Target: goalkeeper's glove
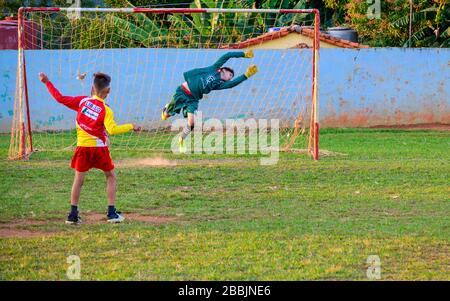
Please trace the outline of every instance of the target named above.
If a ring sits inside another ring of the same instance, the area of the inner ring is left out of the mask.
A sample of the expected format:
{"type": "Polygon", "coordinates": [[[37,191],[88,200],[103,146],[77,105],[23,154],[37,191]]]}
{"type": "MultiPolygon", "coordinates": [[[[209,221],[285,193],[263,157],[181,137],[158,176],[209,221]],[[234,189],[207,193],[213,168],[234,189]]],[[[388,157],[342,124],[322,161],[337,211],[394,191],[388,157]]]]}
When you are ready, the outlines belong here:
{"type": "Polygon", "coordinates": [[[245,76],[248,78],[254,75],[258,70],[257,71],[257,66],[255,65],[250,65],[247,69],[246,73],[245,71],[245,76]]]}
{"type": "Polygon", "coordinates": [[[245,52],[244,51],[245,58],[252,58],[254,57],[253,50],[249,50],[245,52]]]}

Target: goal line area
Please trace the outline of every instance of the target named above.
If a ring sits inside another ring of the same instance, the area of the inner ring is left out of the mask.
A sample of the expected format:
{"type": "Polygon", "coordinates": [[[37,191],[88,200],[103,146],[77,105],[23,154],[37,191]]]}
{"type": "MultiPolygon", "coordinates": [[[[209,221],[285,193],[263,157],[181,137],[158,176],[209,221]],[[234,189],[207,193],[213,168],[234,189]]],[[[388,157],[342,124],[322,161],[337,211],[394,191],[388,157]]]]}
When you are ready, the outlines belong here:
{"type": "MultiPolygon", "coordinates": [[[[38,72],[44,72],[62,95],[91,96],[92,74],[100,71],[112,76],[111,91],[106,101],[114,113],[117,124],[132,123],[142,126],[142,131],[110,137],[111,147],[119,149],[170,151],[174,140],[186,121],[181,114],[161,121],[161,111],[185,80],[185,71],[213,66],[224,54],[253,51],[253,57],[232,57],[220,66],[232,68],[235,80],[245,74],[251,65],[257,65],[257,73],[232,88],[212,91],[199,100],[196,127],[202,127],[201,144],[205,144],[205,139],[213,139],[211,133],[224,138],[216,145],[226,144],[227,133],[243,133],[243,139],[250,143],[256,135],[258,142],[262,133],[267,133],[268,141],[272,141],[277,128],[279,150],[305,149],[310,156],[317,160],[319,156],[318,77],[320,16],[318,10],[240,9],[123,8],[112,9],[92,8],[20,8],[19,13],[19,44],[15,98],[9,155],[11,159],[27,158],[34,150],[54,150],[72,148],[75,142],[75,112],[56,102],[37,78],[38,72]]],[[[229,143],[239,144],[233,136],[229,143]]]]}

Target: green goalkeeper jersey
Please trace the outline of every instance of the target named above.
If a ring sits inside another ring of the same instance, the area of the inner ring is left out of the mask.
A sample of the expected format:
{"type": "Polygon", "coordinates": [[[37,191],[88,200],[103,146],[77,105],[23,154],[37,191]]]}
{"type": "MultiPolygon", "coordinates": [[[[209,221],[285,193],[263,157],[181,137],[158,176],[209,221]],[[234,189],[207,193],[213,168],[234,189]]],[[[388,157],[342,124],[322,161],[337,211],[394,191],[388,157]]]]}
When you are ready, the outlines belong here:
{"type": "Polygon", "coordinates": [[[226,63],[228,59],[233,58],[238,58],[245,57],[244,52],[228,52],[222,56],[212,65],[208,67],[193,69],[184,73],[184,77],[188,85],[193,97],[197,100],[202,99],[203,95],[208,93],[213,90],[219,90],[226,89],[234,87],[242,82],[248,78],[244,75],[241,75],[229,81],[225,81],[221,79],[220,72],[217,71],[222,65],[226,63]]]}

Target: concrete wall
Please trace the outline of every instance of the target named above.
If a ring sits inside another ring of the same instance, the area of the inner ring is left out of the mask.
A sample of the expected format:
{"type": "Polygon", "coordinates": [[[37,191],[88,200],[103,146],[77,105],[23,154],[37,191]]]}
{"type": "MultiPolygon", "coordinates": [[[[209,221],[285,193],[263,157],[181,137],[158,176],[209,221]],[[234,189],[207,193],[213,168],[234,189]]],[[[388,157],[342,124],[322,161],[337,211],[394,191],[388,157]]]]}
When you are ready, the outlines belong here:
{"type": "MultiPolygon", "coordinates": [[[[367,127],[371,126],[431,123],[450,123],[450,49],[425,49],[374,48],[361,50],[343,49],[322,49],[320,55],[320,122],[322,127],[367,127]]],[[[66,95],[89,95],[91,74],[99,70],[109,73],[113,77],[112,92],[108,100],[114,111],[118,122],[140,122],[150,127],[162,125],[159,119],[161,107],[169,101],[176,88],[183,80],[182,73],[190,68],[210,65],[223,51],[209,50],[145,49],[112,49],[106,50],[30,50],[26,52],[32,122],[34,130],[65,129],[74,127],[74,113],[53,101],[36,76],[39,71],[46,72],[57,87],[66,95]],[[87,80],[81,81],[76,79],[77,72],[88,73],[87,80]]],[[[232,90],[214,91],[201,101],[200,109],[206,117],[225,118],[255,117],[264,118],[276,117],[292,121],[299,112],[306,108],[311,99],[310,68],[311,51],[307,49],[292,49],[288,50],[255,50],[255,59],[232,59],[226,65],[233,67],[237,74],[243,73],[249,64],[256,63],[260,71],[257,75],[232,90]]],[[[11,119],[16,78],[17,51],[3,49],[0,53],[0,132],[9,132],[11,119]]]]}

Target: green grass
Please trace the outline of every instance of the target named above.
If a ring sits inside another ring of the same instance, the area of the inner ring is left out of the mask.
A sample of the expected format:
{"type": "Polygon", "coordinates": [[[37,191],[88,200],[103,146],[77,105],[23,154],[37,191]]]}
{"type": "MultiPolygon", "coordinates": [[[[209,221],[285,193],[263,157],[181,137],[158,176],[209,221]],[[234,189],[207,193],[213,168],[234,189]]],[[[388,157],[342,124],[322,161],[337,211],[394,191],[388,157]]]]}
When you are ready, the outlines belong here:
{"type": "MultiPolygon", "coordinates": [[[[123,151],[112,148],[112,156],[116,162],[129,158],[161,157],[179,162],[178,166],[143,166],[118,168],[118,208],[123,211],[155,216],[173,216],[176,220],[162,224],[151,224],[133,221],[118,225],[101,224],[66,227],[63,223],[67,211],[73,172],[69,167],[72,150],[37,152],[26,162],[0,161],[0,223],[24,219],[49,221],[38,225],[25,225],[20,228],[31,231],[49,232],[48,236],[0,238],[0,279],[66,279],[67,257],[73,254],[81,257],[81,279],[218,280],[268,280],[343,279],[366,280],[367,260],[368,255],[378,255],[381,260],[381,279],[449,279],[450,201],[450,133],[434,131],[331,129],[321,131],[321,148],[341,154],[321,158],[320,162],[314,162],[305,156],[293,153],[281,153],[278,165],[260,166],[258,155],[182,155],[138,150],[123,151]]],[[[102,213],[106,210],[104,177],[98,170],[88,174],[81,196],[80,211],[102,213]]],[[[0,156],[6,157],[10,137],[3,134],[0,138],[0,156]]],[[[134,145],[144,144],[140,141],[133,141],[134,145]]]]}

